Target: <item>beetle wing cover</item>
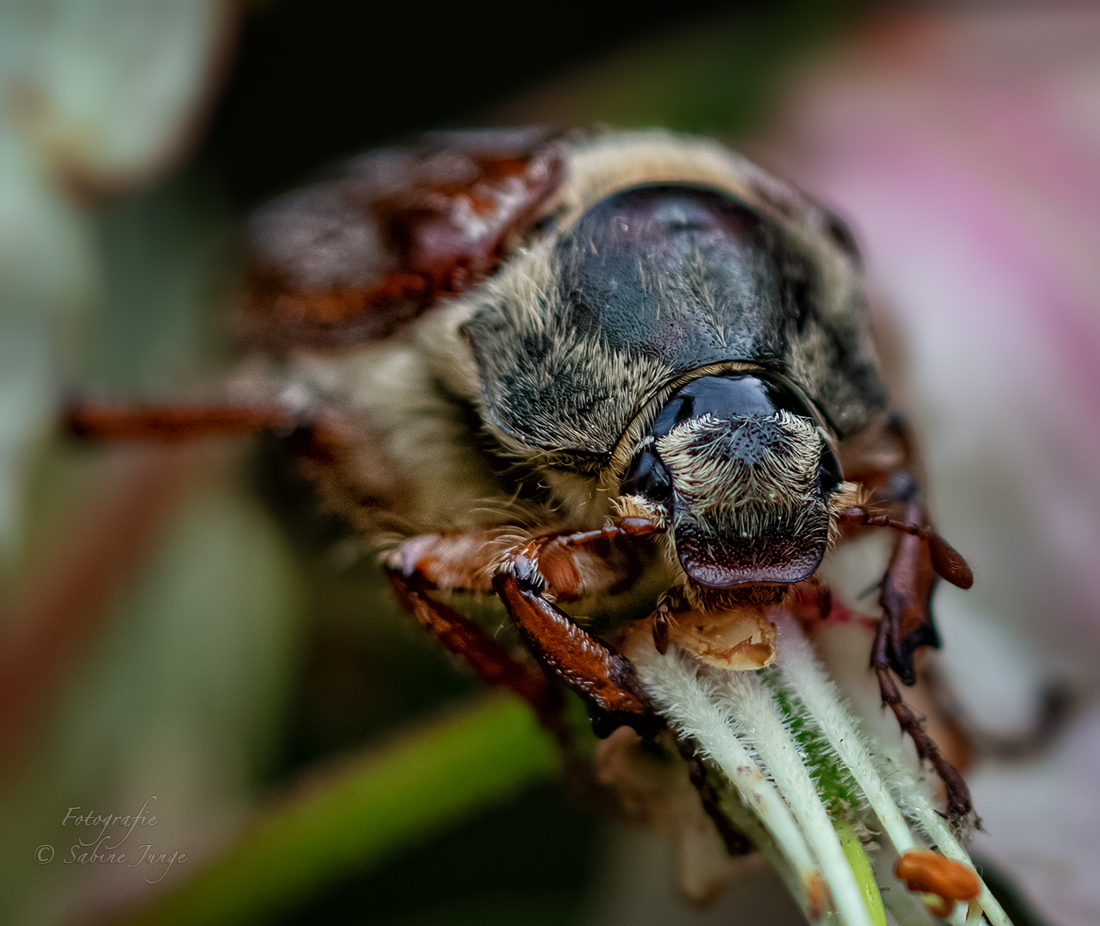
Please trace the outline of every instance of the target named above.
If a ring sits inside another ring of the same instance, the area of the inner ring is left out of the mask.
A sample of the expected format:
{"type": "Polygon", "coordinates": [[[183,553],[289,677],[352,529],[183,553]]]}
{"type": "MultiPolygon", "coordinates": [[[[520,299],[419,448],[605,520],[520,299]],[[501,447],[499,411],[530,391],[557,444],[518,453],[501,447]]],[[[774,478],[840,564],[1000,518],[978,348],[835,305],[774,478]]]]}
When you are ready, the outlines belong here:
{"type": "Polygon", "coordinates": [[[247,343],[276,350],[292,346],[339,346],[384,338],[435,304],[443,296],[460,292],[492,273],[511,240],[523,234],[561,182],[560,152],[549,129],[535,128],[426,134],[418,147],[381,149],[351,160],[334,178],[285,194],[257,212],[249,227],[250,263],[240,327],[247,343]]]}

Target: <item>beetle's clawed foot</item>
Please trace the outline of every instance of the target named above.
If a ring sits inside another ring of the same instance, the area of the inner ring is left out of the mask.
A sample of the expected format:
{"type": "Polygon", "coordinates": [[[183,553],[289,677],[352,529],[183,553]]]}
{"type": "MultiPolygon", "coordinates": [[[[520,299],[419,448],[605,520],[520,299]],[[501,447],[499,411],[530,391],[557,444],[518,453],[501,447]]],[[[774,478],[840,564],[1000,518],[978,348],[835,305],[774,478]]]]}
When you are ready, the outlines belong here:
{"type": "Polygon", "coordinates": [[[902,698],[888,667],[883,665],[874,666],[877,676],[883,705],[891,708],[904,734],[908,734],[915,745],[919,759],[930,764],[944,785],[946,796],[946,810],[949,817],[959,820],[965,820],[971,817],[973,810],[969,789],[963,777],[953,765],[944,758],[936,744],[924,729],[920,721],[902,698]]]}

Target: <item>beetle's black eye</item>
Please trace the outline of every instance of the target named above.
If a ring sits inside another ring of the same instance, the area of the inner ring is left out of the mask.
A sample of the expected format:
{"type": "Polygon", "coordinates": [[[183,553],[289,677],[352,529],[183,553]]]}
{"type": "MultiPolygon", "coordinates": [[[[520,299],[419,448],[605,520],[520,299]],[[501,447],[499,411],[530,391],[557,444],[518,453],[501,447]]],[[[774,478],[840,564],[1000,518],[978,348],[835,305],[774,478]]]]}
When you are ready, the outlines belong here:
{"type": "Polygon", "coordinates": [[[668,501],[672,493],[672,485],[670,475],[652,450],[645,450],[633,459],[621,485],[620,495],[638,494],[654,502],[663,504],[668,501]]]}
{"type": "Polygon", "coordinates": [[[823,498],[832,494],[843,480],[840,464],[832,450],[826,447],[823,451],[819,464],[818,481],[819,492],[823,498]]]}

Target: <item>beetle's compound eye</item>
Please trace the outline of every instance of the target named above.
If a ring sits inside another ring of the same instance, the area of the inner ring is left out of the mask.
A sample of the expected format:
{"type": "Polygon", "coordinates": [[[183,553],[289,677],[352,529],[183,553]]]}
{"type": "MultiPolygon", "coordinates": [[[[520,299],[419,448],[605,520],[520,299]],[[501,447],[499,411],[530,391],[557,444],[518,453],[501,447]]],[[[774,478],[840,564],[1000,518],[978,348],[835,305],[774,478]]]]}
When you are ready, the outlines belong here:
{"type": "Polygon", "coordinates": [[[651,447],[635,455],[624,477],[619,494],[626,495],[636,494],[659,504],[665,504],[672,496],[672,484],[670,475],[651,447]]]}

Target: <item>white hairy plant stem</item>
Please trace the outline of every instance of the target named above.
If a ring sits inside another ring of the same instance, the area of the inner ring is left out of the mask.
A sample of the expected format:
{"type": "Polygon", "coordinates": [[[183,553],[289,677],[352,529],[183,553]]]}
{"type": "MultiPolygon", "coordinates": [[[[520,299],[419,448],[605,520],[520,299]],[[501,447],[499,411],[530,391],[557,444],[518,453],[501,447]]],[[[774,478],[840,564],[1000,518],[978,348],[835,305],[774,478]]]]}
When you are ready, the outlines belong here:
{"type": "Polygon", "coordinates": [[[798,747],[772,695],[761,683],[754,672],[707,671],[716,681],[721,704],[731,729],[753,744],[768,773],[796,816],[833,897],[840,920],[850,926],[871,926],[871,918],[838,836],[810,773],[802,759],[798,747]]]}
{"type": "MultiPolygon", "coordinates": [[[[860,886],[855,871],[864,869],[865,851],[853,837],[848,818],[877,834],[876,841],[899,856],[912,849],[931,847],[974,870],[973,863],[949,826],[935,809],[917,775],[890,749],[859,727],[795,621],[785,616],[778,619],[779,651],[776,666],[766,672],[730,671],[707,666],[673,646],[664,657],[648,646],[631,653],[644,686],[678,735],[692,738],[709,760],[723,772],[747,808],[760,820],[791,872],[785,872],[805,913],[812,921],[829,912],[844,926],[867,926],[885,921],[880,898],[860,886]],[[835,788],[828,804],[821,791],[825,779],[850,783],[855,806],[836,801],[835,788]],[[854,866],[849,860],[854,852],[863,860],[854,866]],[[835,812],[844,812],[845,819],[832,819],[835,812]],[[844,844],[837,830],[849,836],[844,844]]],[[[914,895],[906,895],[888,867],[878,864],[879,888],[889,888],[890,911],[901,926],[927,926],[931,918],[914,895]]],[[[984,918],[992,926],[1012,926],[983,881],[980,896],[969,905],[958,905],[948,920],[955,926],[980,926],[984,918]]]]}
{"type": "Polygon", "coordinates": [[[783,682],[799,700],[820,729],[840,760],[848,769],[899,855],[916,847],[908,825],[871,759],[871,751],[855,722],[843,704],[838,690],[828,677],[797,625],[789,616],[776,621],[782,648],[782,659],[778,666],[783,682]]]}
{"type": "MultiPolygon", "coordinates": [[[[898,805],[906,810],[916,825],[927,835],[928,839],[946,857],[962,863],[973,869],[974,865],[968,854],[940,813],[936,809],[909,769],[900,763],[896,757],[884,750],[875,753],[875,761],[886,778],[898,805]]],[[[982,889],[975,903],[985,915],[991,926],[1013,926],[1010,919],[978,873],[982,889]]],[[[959,923],[963,922],[965,917],[960,914],[959,923]]]]}
{"type": "Polygon", "coordinates": [[[671,722],[677,734],[695,740],[735,787],[745,805],[759,818],[788,864],[798,884],[796,897],[809,916],[817,873],[817,865],[799,825],[774,784],[767,779],[746,747],[733,733],[726,717],[716,704],[717,696],[709,682],[699,676],[692,659],[673,646],[667,655],[659,656],[654,649],[648,652],[645,660],[634,658],[642,683],[671,722]]]}

